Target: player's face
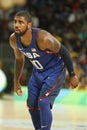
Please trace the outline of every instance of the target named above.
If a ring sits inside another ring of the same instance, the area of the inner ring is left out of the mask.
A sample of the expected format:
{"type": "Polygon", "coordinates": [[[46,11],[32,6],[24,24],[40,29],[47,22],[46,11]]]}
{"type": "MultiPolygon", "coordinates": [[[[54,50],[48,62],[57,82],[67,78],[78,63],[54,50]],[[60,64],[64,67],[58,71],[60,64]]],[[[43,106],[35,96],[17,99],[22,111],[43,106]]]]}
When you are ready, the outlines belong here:
{"type": "Polygon", "coordinates": [[[28,25],[30,24],[25,20],[25,18],[21,16],[15,16],[14,21],[14,28],[15,34],[19,36],[23,36],[27,31],[28,30],[30,29],[28,28],[32,28],[28,25]]]}

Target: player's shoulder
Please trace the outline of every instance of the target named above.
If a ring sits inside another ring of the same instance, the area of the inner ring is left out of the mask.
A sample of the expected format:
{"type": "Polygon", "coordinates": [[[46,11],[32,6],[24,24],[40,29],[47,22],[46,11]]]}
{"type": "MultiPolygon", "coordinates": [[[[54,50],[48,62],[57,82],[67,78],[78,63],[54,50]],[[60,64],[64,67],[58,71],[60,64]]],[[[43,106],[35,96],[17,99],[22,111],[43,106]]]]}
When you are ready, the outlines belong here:
{"type": "Polygon", "coordinates": [[[15,33],[12,33],[9,38],[10,45],[13,47],[17,46],[16,45],[16,40],[15,33]]]}
{"type": "Polygon", "coordinates": [[[45,50],[46,49],[48,44],[52,44],[53,40],[53,38],[52,34],[45,30],[42,29],[38,31],[37,38],[37,42],[38,46],[41,50],[45,50]]]}
{"type": "Polygon", "coordinates": [[[45,42],[49,39],[52,39],[53,37],[51,33],[45,30],[42,29],[38,31],[37,36],[37,41],[45,42]]]}
{"type": "Polygon", "coordinates": [[[48,31],[41,29],[40,29],[37,34],[37,35],[39,38],[43,38],[50,34],[51,35],[48,31]]]}
{"type": "Polygon", "coordinates": [[[11,40],[15,40],[16,39],[15,34],[16,33],[12,33],[9,38],[11,40]]]}

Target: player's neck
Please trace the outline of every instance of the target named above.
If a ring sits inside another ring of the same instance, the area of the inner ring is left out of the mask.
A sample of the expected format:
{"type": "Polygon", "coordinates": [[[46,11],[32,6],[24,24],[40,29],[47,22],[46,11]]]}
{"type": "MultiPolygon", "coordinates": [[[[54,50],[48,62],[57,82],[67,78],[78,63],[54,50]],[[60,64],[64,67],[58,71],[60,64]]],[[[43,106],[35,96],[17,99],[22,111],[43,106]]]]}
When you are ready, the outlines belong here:
{"type": "Polygon", "coordinates": [[[30,30],[28,30],[24,35],[20,37],[22,43],[25,47],[29,46],[30,42],[31,44],[32,38],[32,31],[30,30]]]}

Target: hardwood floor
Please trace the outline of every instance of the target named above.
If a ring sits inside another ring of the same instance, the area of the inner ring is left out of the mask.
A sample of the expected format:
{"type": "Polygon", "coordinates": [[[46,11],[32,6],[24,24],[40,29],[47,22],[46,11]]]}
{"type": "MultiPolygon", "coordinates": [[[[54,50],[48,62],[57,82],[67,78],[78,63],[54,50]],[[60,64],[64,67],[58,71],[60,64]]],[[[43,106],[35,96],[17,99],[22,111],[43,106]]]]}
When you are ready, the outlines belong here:
{"type": "MultiPolygon", "coordinates": [[[[16,101],[13,96],[6,96],[8,97],[4,97],[4,99],[0,99],[0,130],[34,130],[34,128],[33,128],[29,113],[28,112],[26,105],[26,102],[22,101],[16,101]]],[[[54,104],[53,111],[52,109],[53,115],[53,119],[52,130],[87,130],[87,106],[77,105],[66,105],[54,104]]]]}

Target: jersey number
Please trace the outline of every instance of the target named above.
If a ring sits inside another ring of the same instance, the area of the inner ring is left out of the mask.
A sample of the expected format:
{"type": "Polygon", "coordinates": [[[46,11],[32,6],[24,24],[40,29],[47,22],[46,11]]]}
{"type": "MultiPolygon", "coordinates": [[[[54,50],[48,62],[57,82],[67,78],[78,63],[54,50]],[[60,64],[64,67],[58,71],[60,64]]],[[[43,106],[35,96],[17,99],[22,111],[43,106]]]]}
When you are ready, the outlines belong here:
{"type": "Polygon", "coordinates": [[[43,67],[40,63],[39,61],[35,60],[32,61],[30,60],[33,65],[38,69],[43,69],[43,67]]]}

